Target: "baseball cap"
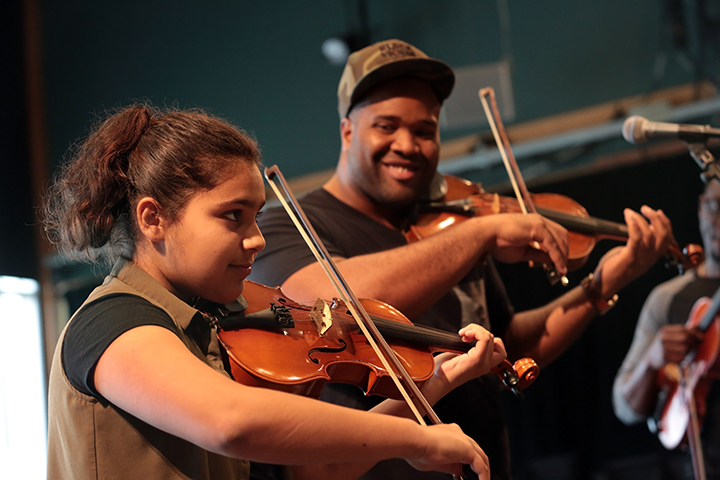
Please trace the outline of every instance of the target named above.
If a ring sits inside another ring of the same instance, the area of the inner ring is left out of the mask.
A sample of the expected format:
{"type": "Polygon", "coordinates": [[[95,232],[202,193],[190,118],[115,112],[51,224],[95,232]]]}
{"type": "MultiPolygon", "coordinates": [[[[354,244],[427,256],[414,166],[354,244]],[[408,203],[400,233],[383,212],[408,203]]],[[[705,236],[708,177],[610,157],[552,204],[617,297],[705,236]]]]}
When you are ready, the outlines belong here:
{"type": "Polygon", "coordinates": [[[338,87],[338,111],[341,119],[345,117],[356,103],[373,87],[389,79],[405,77],[416,78],[427,82],[435,91],[441,102],[449,96],[455,83],[455,76],[451,68],[443,62],[429,57],[417,48],[396,38],[379,42],[352,53],[348,59],[338,87]]]}

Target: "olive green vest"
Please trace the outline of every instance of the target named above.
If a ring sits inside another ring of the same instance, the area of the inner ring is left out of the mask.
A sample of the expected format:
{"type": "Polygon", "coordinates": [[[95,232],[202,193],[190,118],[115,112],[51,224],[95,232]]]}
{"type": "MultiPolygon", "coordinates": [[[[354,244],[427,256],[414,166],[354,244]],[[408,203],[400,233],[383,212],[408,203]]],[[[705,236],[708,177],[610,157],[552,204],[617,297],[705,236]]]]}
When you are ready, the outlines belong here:
{"type": "MultiPolygon", "coordinates": [[[[63,368],[61,351],[67,325],[61,335],[55,351],[50,376],[48,400],[48,480],[245,480],[249,478],[249,463],[213,453],[184,440],[155,428],[108,403],[81,393],[70,384],[63,368]]],[[[109,294],[120,292],[133,294],[146,299],[165,311],[177,325],[176,333],[192,353],[212,367],[224,373],[217,338],[212,331],[207,345],[202,346],[185,332],[197,311],[170,293],[148,274],[132,262],[120,261],[101,286],[94,290],[85,303],[109,294]]]]}

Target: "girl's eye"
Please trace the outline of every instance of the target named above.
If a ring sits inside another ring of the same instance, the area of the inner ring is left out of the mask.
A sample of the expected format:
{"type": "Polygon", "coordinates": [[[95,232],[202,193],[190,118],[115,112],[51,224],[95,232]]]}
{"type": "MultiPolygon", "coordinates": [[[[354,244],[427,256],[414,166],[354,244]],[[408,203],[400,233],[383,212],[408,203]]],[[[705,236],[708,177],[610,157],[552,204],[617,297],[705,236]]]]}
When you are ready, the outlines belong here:
{"type": "Polygon", "coordinates": [[[256,213],[255,218],[256,222],[263,214],[265,212],[261,210],[256,213]]]}
{"type": "Polygon", "coordinates": [[[224,214],[225,217],[232,221],[236,221],[240,218],[241,212],[240,210],[234,210],[224,214]]]}

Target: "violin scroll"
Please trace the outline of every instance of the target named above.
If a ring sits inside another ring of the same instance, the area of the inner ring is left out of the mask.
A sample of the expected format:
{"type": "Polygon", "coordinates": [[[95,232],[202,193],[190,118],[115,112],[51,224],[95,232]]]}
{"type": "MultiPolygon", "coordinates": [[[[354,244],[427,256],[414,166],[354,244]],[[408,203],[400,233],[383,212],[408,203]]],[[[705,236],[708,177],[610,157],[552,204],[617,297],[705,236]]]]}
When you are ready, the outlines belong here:
{"type": "Polygon", "coordinates": [[[671,268],[677,268],[680,274],[687,270],[694,269],[704,262],[705,258],[704,250],[700,245],[694,244],[688,244],[681,250],[675,242],[669,245],[669,253],[666,260],[666,267],[671,268]]]}
{"type": "Polygon", "coordinates": [[[536,362],[531,358],[523,358],[515,362],[513,366],[519,377],[519,388],[524,389],[536,380],[540,370],[536,362]]]}
{"type": "Polygon", "coordinates": [[[499,365],[490,370],[499,376],[505,386],[521,399],[523,396],[521,391],[534,382],[538,375],[540,370],[536,362],[531,358],[523,358],[512,364],[506,359],[502,361],[499,365]]]}

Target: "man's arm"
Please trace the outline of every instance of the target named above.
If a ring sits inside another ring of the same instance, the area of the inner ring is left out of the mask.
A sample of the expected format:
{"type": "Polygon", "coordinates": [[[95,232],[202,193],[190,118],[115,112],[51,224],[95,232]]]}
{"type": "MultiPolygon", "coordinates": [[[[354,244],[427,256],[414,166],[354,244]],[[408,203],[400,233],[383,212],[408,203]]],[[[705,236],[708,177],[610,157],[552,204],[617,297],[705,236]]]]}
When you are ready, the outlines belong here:
{"type": "MultiPolygon", "coordinates": [[[[632,347],[628,356],[632,360],[624,362],[623,367],[618,375],[614,384],[613,391],[616,413],[621,420],[626,423],[633,423],[639,417],[645,418],[653,414],[660,388],[658,381],[658,372],[669,363],[680,363],[690,351],[697,348],[702,342],[704,338],[704,334],[694,330],[687,329],[684,324],[663,325],[648,344],[648,332],[642,332],[636,335],[633,345],[635,352],[632,347]],[[637,361],[631,361],[639,354],[637,361]],[[640,347],[636,346],[636,342],[641,343],[640,347]]],[[[644,308],[643,315],[647,316],[648,312],[644,308]]],[[[649,323],[645,321],[642,325],[649,323]]]]}
{"type": "MultiPolygon", "coordinates": [[[[395,307],[412,319],[428,309],[464,277],[479,260],[486,255],[490,255],[502,261],[514,262],[522,260],[531,260],[555,265],[558,271],[564,275],[567,255],[567,232],[557,224],[538,215],[502,214],[480,217],[473,217],[418,242],[381,252],[344,259],[335,259],[343,276],[358,297],[378,299],[395,307]],[[547,252],[529,247],[534,242],[540,244],[547,252]]],[[[295,272],[282,285],[283,291],[290,297],[300,301],[338,296],[318,264],[314,263],[295,272]]]]}
{"type": "Polygon", "coordinates": [[[655,339],[663,326],[668,326],[670,305],[677,290],[674,280],[657,286],[646,299],[640,313],[631,345],[615,378],[613,386],[613,406],[616,416],[624,423],[628,425],[638,423],[651,414],[657,399],[657,387],[656,382],[658,365],[651,367],[647,360],[655,354],[649,354],[655,339]]]}
{"type": "MultiPolygon", "coordinates": [[[[542,365],[546,365],[566,350],[588,326],[591,321],[598,313],[596,303],[598,298],[593,298],[581,287],[577,287],[542,308],[516,314],[510,324],[504,338],[510,359],[528,355],[542,365]]],[[[626,245],[612,250],[602,258],[595,272],[597,283],[597,297],[601,299],[609,299],[632,281],[650,268],[667,250],[672,237],[671,223],[663,213],[644,206],[641,211],[648,220],[636,212],[626,209],[624,213],[629,232],[629,238],[626,245]]]]}

